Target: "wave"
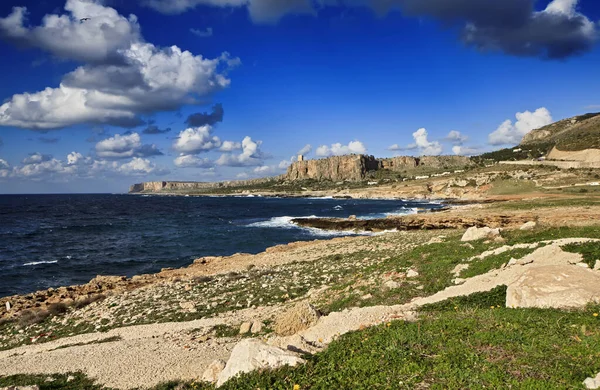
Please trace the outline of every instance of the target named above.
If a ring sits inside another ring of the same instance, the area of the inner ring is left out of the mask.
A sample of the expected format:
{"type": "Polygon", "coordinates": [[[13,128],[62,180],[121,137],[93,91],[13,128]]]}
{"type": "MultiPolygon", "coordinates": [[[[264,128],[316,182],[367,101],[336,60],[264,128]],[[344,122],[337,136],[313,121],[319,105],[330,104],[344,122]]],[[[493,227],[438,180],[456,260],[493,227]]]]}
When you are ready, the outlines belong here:
{"type": "Polygon", "coordinates": [[[56,260],[54,261],[45,261],[31,262],[23,264],[23,266],[33,266],[45,264],[55,264],[59,262],[56,260]]]}
{"type": "Polygon", "coordinates": [[[371,236],[384,234],[396,231],[394,230],[384,231],[380,232],[360,231],[352,231],[348,230],[344,231],[334,230],[328,230],[310,227],[304,227],[296,225],[291,220],[296,219],[321,218],[313,215],[314,216],[296,217],[289,216],[275,217],[268,220],[248,224],[247,227],[272,228],[301,230],[306,232],[310,235],[318,237],[332,237],[355,236],[371,236]]]}

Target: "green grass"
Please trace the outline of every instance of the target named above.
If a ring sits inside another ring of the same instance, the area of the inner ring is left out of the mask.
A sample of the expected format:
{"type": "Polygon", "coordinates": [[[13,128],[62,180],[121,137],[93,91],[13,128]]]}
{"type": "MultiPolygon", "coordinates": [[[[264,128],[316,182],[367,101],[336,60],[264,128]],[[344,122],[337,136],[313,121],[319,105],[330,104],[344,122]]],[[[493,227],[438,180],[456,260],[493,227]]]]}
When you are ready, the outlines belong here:
{"type": "Polygon", "coordinates": [[[95,383],[95,381],[88,378],[83,373],[70,373],[68,374],[40,375],[26,375],[4,376],[0,376],[0,387],[38,385],[41,390],[56,390],[60,389],[65,390],[107,390],[109,389],[95,383]],[[51,381],[47,381],[50,377],[51,381]]]}
{"type": "Polygon", "coordinates": [[[540,208],[574,207],[583,207],[600,206],[600,197],[590,197],[589,194],[582,194],[578,196],[576,195],[567,199],[556,198],[558,199],[547,199],[521,200],[517,202],[503,202],[493,206],[496,208],[510,210],[532,210],[540,208]]]}
{"type": "Polygon", "coordinates": [[[470,278],[475,276],[484,274],[494,269],[498,269],[512,258],[519,259],[533,252],[536,249],[516,249],[497,255],[489,256],[483,259],[476,259],[469,263],[469,268],[461,272],[460,277],[463,278],[470,278]]]}
{"type": "Polygon", "coordinates": [[[562,247],[563,250],[574,253],[578,253],[583,255],[583,262],[587,264],[592,268],[594,268],[596,261],[600,260],[600,242],[587,242],[589,243],[574,244],[570,244],[562,247]]]}
{"type": "Polygon", "coordinates": [[[490,195],[508,195],[523,194],[543,190],[537,187],[533,181],[528,181],[512,179],[507,180],[498,180],[494,182],[492,187],[489,192],[490,195]]]}

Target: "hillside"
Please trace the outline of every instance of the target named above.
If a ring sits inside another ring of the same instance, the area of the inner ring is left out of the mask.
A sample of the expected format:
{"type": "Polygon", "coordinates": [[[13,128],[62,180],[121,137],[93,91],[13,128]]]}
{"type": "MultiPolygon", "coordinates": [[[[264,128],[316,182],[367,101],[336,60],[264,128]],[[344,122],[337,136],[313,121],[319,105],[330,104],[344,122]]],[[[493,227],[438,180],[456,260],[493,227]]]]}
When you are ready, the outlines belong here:
{"type": "Polygon", "coordinates": [[[532,131],[524,137],[521,146],[526,147],[542,144],[557,148],[562,151],[578,151],[586,149],[600,149],[600,113],[591,113],[583,115],[565,119],[532,131]]]}

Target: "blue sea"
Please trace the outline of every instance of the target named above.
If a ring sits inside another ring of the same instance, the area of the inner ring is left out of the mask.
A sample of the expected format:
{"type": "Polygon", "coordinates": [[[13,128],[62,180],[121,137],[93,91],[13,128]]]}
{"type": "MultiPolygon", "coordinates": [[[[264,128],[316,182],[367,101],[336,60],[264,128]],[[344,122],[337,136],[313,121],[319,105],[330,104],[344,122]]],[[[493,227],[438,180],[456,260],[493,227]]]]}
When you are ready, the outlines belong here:
{"type": "Polygon", "coordinates": [[[87,195],[0,195],[0,296],[26,293],[52,287],[86,283],[97,275],[132,275],[158,272],[161,268],[187,266],[197,257],[229,255],[239,252],[258,253],[271,246],[297,241],[320,239],[349,233],[334,232],[296,227],[289,221],[294,217],[347,217],[351,215],[367,218],[383,217],[388,215],[415,213],[417,208],[434,208],[440,205],[396,200],[361,200],[302,198],[222,197],[178,197],[135,195],[87,195]]]}

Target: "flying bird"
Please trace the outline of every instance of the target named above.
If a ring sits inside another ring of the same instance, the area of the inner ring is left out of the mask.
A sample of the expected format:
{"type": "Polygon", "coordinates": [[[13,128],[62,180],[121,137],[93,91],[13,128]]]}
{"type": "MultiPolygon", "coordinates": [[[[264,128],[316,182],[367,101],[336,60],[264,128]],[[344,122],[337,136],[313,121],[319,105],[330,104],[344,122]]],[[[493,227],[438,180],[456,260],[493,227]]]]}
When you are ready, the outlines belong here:
{"type": "Polygon", "coordinates": [[[80,19],[81,24],[82,23],[86,21],[91,20],[91,18],[87,17],[88,18],[84,18],[80,19]]]}

